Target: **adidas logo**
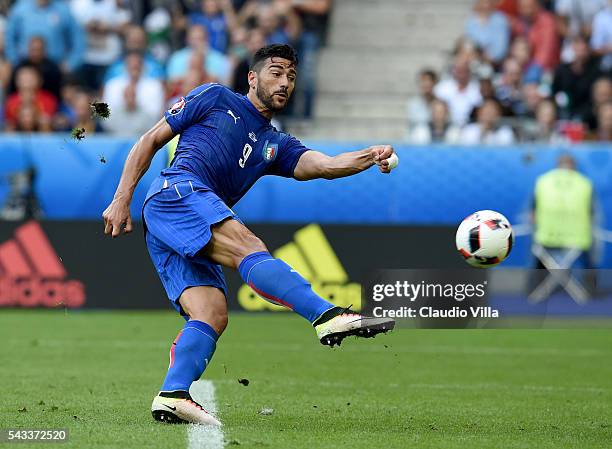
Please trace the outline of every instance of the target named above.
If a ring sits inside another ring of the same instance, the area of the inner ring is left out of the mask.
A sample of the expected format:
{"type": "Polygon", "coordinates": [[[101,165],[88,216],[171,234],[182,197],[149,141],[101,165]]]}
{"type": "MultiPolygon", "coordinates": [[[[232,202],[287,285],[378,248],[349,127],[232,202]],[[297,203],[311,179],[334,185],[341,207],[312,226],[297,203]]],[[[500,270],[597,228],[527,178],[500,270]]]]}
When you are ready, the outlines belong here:
{"type": "MultiPolygon", "coordinates": [[[[354,310],[359,310],[361,303],[361,284],[350,282],[346,272],[320,226],[316,224],[311,224],[299,230],[294,235],[294,241],[283,245],[272,253],[275,257],[283,260],[310,282],[314,291],[322,297],[340,307],[347,307],[352,304],[354,310]]],[[[238,291],[238,302],[244,310],[255,311],[269,310],[276,311],[288,311],[286,307],[277,306],[262,299],[247,285],[243,284],[238,291]]]]}
{"type": "Polygon", "coordinates": [[[22,225],[16,229],[14,238],[0,244],[0,306],[47,307],[65,306],[70,307],[81,307],[85,301],[85,288],[82,282],[75,280],[67,280],[67,273],[61,261],[38,222],[31,221],[22,225]]]}

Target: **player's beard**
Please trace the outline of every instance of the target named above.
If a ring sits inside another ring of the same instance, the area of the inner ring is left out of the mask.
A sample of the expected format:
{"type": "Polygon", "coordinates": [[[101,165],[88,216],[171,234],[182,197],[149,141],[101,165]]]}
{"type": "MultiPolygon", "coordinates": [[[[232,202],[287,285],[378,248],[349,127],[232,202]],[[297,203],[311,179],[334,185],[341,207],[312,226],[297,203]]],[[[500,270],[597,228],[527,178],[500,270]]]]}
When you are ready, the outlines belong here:
{"type": "Polygon", "coordinates": [[[260,85],[258,85],[256,90],[256,94],[261,103],[269,110],[273,112],[279,112],[283,110],[286,106],[289,100],[289,93],[285,91],[284,92],[287,96],[286,100],[284,104],[280,106],[274,105],[273,95],[279,92],[270,92],[266,90],[260,85]]]}

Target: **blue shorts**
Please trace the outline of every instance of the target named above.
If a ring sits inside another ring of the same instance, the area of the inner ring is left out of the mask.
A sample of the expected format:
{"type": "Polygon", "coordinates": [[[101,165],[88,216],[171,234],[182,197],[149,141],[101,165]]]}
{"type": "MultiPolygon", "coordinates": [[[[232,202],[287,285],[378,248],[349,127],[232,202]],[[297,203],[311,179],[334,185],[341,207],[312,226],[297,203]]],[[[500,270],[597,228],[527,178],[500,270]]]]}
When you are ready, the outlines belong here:
{"type": "Polygon", "coordinates": [[[196,286],[212,286],[222,290],[227,299],[227,287],[221,266],[200,253],[212,237],[211,226],[229,218],[237,218],[231,209],[209,188],[195,181],[184,180],[174,183],[170,180],[159,177],[152,184],[143,207],[143,218],[145,230],[145,238],[150,256],[168,296],[175,308],[185,317],[185,314],[177,300],[186,288],[196,286]]]}

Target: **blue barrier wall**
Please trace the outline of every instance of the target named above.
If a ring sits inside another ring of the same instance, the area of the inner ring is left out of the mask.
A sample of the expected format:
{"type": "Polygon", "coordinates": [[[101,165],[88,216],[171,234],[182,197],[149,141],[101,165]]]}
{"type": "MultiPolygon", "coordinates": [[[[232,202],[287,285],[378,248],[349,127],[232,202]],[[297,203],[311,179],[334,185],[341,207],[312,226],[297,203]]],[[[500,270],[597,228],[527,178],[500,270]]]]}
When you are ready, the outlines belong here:
{"type": "MultiPolygon", "coordinates": [[[[582,145],[564,149],[538,146],[522,146],[501,148],[423,147],[395,145],[401,161],[397,170],[385,177],[373,169],[354,177],[331,181],[321,180],[306,182],[269,177],[260,180],[234,210],[247,222],[295,222],[401,224],[439,224],[454,225],[475,210],[494,209],[503,213],[514,223],[524,223],[531,201],[531,194],[536,177],[553,167],[560,152],[569,150],[577,159],[579,169],[593,180],[601,213],[598,225],[604,228],[612,228],[612,146],[582,145]]],[[[125,159],[134,139],[91,137],[78,143],[68,136],[40,135],[34,136],[0,136],[0,205],[6,194],[6,174],[34,164],[37,171],[36,191],[47,219],[98,219],[112,197],[125,159]],[[102,155],[107,163],[99,162],[102,155]]],[[[161,150],[136,192],[132,208],[133,216],[137,218],[148,184],[164,166],[167,154],[161,150]]],[[[332,154],[363,147],[367,144],[347,143],[306,142],[308,146],[332,154]]],[[[517,263],[524,261],[528,243],[519,241],[513,255],[517,263]]],[[[612,260],[607,250],[603,260],[612,260]]]]}
{"type": "MultiPolygon", "coordinates": [[[[68,135],[51,135],[21,136],[0,136],[0,206],[8,193],[8,175],[13,172],[24,170],[30,166],[34,166],[36,171],[35,191],[45,217],[51,219],[101,219],[101,214],[112,198],[126,158],[134,140],[105,137],[91,137],[86,140],[77,142],[68,135]],[[101,162],[102,156],[105,162],[101,162]]],[[[153,160],[151,167],[136,190],[132,207],[132,214],[137,220],[140,216],[140,210],[149,184],[166,165],[168,156],[162,150],[153,160]]]]}

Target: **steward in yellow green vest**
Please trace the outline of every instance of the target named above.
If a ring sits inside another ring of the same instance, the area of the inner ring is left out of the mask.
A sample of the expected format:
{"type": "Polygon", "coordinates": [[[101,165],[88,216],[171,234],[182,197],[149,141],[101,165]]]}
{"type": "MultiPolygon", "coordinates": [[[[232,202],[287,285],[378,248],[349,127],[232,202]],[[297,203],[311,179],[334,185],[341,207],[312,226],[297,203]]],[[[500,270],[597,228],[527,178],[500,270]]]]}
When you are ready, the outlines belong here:
{"type": "Polygon", "coordinates": [[[571,156],[565,155],[560,157],[558,167],[540,176],[536,181],[535,194],[535,233],[534,237],[535,242],[545,247],[553,248],[580,249],[587,252],[590,248],[592,243],[592,197],[593,187],[591,181],[575,169],[575,162],[571,156]]]}

